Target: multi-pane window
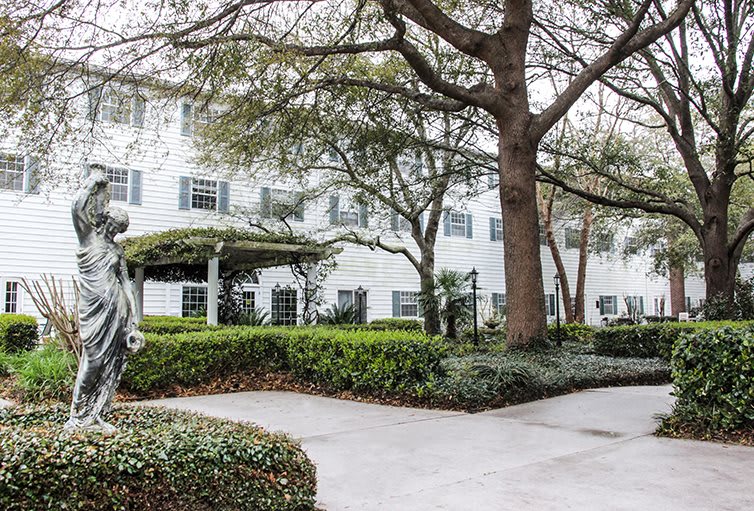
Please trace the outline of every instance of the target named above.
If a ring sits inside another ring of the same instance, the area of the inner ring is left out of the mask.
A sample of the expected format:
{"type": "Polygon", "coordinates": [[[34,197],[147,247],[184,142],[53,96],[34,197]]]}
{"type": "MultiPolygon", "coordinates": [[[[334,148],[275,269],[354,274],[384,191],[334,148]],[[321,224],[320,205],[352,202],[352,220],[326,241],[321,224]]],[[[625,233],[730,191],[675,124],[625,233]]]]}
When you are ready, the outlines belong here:
{"type": "Polygon", "coordinates": [[[627,252],[633,254],[638,252],[638,243],[636,238],[631,236],[627,236],[625,240],[625,247],[627,252]]]}
{"type": "Polygon", "coordinates": [[[400,291],[400,317],[418,317],[419,313],[418,302],[418,293],[411,291],[400,291]]]}
{"type": "Polygon", "coordinates": [[[598,235],[593,244],[594,248],[597,252],[613,252],[613,238],[612,234],[608,233],[603,233],[598,235]]]}
{"type": "Polygon", "coordinates": [[[262,198],[262,217],[267,218],[283,219],[292,217],[296,221],[304,221],[304,206],[302,198],[303,194],[281,189],[274,189],[264,188],[262,198]]]}
{"type": "Polygon", "coordinates": [[[403,216],[397,215],[397,231],[402,232],[412,232],[412,227],[411,222],[403,216]]]}
{"type": "Polygon", "coordinates": [[[99,108],[99,120],[106,122],[125,124],[129,124],[131,120],[131,98],[125,96],[110,87],[104,88],[100,97],[99,108]]]}
{"type": "Polygon", "coordinates": [[[566,249],[578,249],[580,246],[580,238],[581,234],[578,229],[566,227],[565,230],[565,243],[566,249]]]}
{"type": "Polygon", "coordinates": [[[496,316],[501,317],[506,316],[506,293],[492,293],[492,309],[496,316]]]}
{"type": "Polygon", "coordinates": [[[618,314],[618,306],[616,297],[612,296],[604,295],[605,296],[600,296],[601,314],[608,315],[614,315],[618,314]]]}
{"type": "Polygon", "coordinates": [[[219,118],[221,114],[220,109],[206,105],[205,107],[194,109],[194,122],[200,126],[204,126],[215,123],[219,118]]]}
{"type": "Polygon", "coordinates": [[[250,314],[255,310],[256,306],[256,292],[252,290],[242,290],[242,300],[241,309],[244,314],[250,314]]]}
{"type": "Polygon", "coordinates": [[[274,325],[297,325],[297,290],[288,288],[275,288],[272,290],[271,305],[271,320],[274,325]]]}
{"type": "Polygon", "coordinates": [[[354,210],[347,210],[341,209],[339,212],[340,223],[345,226],[359,227],[359,215],[358,211],[354,210]]]}
{"type": "Polygon", "coordinates": [[[546,316],[556,316],[556,298],[555,294],[545,294],[546,316]]]}
{"type": "Polygon", "coordinates": [[[494,221],[495,236],[495,240],[499,241],[503,239],[503,228],[502,219],[500,218],[495,218],[494,221]]]}
{"type": "Polygon", "coordinates": [[[216,180],[195,178],[192,180],[191,207],[195,209],[215,210],[217,205],[217,196],[218,188],[216,180]]]}
{"type": "Polygon", "coordinates": [[[454,212],[449,213],[450,230],[451,236],[457,236],[466,237],[466,216],[464,213],[454,212]]]}
{"type": "Polygon", "coordinates": [[[14,281],[7,281],[5,288],[5,296],[4,313],[15,313],[19,312],[19,286],[18,282],[14,281]]]}
{"type": "Polygon", "coordinates": [[[5,189],[19,191],[24,191],[25,162],[23,157],[20,157],[13,154],[4,154],[0,153],[0,189],[5,189]]]}
{"type": "Polygon", "coordinates": [[[203,286],[184,286],[182,296],[182,317],[198,317],[206,315],[207,305],[207,288],[203,286]]]}
{"type": "Polygon", "coordinates": [[[117,201],[128,201],[128,189],[129,169],[107,166],[103,168],[105,176],[111,184],[111,199],[117,201]]]}
{"type": "Polygon", "coordinates": [[[549,245],[546,234],[546,230],[545,230],[544,226],[540,225],[539,228],[539,242],[541,246],[547,246],[549,245]]]}

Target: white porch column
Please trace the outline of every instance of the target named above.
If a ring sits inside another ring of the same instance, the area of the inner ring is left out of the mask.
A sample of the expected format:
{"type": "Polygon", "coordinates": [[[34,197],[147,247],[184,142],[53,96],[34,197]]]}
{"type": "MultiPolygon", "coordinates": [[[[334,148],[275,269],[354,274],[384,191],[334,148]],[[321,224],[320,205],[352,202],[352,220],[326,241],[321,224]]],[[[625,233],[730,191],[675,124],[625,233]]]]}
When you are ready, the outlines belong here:
{"type": "Polygon", "coordinates": [[[207,280],[208,284],[207,301],[207,324],[212,325],[218,325],[218,309],[219,265],[219,257],[214,257],[208,261],[208,276],[207,280]]]}
{"type": "Polygon", "coordinates": [[[133,285],[136,303],[137,321],[142,322],[144,315],[144,280],[145,270],[142,266],[135,269],[135,279],[133,285]]]}
{"type": "Polygon", "coordinates": [[[308,265],[307,274],[307,287],[309,296],[308,297],[309,301],[312,302],[316,301],[317,297],[317,277],[319,266],[319,262],[315,262],[308,265]]]}

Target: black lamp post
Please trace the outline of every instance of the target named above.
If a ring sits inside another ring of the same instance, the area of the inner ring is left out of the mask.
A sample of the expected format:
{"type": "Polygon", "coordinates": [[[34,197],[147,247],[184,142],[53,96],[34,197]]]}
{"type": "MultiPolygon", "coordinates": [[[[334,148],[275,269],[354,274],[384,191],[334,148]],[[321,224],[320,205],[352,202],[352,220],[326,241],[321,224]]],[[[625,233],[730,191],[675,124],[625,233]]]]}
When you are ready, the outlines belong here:
{"type": "Polygon", "coordinates": [[[470,273],[472,285],[473,303],[473,312],[474,334],[474,344],[478,345],[479,341],[478,336],[478,330],[477,307],[477,281],[478,273],[474,266],[470,273]]]}
{"type": "Polygon", "coordinates": [[[561,348],[562,345],[560,331],[560,321],[559,300],[560,278],[559,273],[556,273],[553,278],[555,287],[555,295],[556,317],[556,345],[561,348]]]}
{"type": "Polygon", "coordinates": [[[362,312],[363,296],[364,290],[362,286],[360,285],[357,289],[356,300],[357,298],[357,304],[358,318],[357,323],[360,324],[362,323],[362,312]]]}
{"type": "Polygon", "coordinates": [[[272,323],[276,325],[280,324],[280,309],[279,304],[281,287],[278,281],[273,289],[272,312],[272,323]]]}

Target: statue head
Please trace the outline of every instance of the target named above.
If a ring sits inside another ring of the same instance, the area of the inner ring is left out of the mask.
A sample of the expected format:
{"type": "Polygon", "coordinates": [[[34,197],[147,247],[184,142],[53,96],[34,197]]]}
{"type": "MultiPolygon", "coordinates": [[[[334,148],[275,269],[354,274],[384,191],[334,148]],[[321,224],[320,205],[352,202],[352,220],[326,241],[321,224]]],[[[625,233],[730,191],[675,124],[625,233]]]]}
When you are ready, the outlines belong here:
{"type": "Polygon", "coordinates": [[[117,207],[110,207],[105,212],[105,221],[104,226],[105,234],[111,238],[118,234],[125,232],[129,225],[129,218],[126,211],[117,207]]]}

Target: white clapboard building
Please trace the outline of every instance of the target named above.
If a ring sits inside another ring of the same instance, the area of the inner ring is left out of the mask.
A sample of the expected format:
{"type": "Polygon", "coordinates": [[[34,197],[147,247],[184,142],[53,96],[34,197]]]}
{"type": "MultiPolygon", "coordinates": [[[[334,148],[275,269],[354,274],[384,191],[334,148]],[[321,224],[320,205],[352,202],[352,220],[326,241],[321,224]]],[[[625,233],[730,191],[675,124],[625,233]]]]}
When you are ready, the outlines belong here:
{"type": "MultiPolygon", "coordinates": [[[[71,177],[66,184],[36,183],[41,165],[25,151],[23,141],[5,140],[0,147],[0,312],[15,312],[39,315],[19,284],[21,278],[36,279],[43,273],[67,280],[77,272],[75,257],[77,242],[71,221],[70,202],[86,166],[99,165],[112,183],[112,201],[127,210],[131,221],[128,236],[180,227],[230,225],[244,226],[244,221],[232,213],[240,207],[258,209],[263,196],[273,202],[297,190],[290,183],[235,181],[205,171],[193,163],[193,129],[197,123],[211,122],[211,115],[182,100],[155,107],[136,96],[124,100],[123,93],[105,87],[94,107],[82,106],[82,116],[90,117],[88,135],[62,152],[71,177]]],[[[506,303],[498,192],[492,189],[461,205],[449,204],[436,246],[436,266],[467,272],[474,267],[479,272],[478,283],[482,303],[502,308],[506,303]]],[[[324,283],[323,296],[327,303],[353,303],[355,289],[365,290],[368,320],[386,317],[416,317],[419,311],[415,301],[420,279],[405,257],[358,246],[346,245],[336,258],[337,266],[324,283]]],[[[587,270],[586,321],[591,324],[626,312],[625,297],[634,297],[645,315],[658,314],[664,297],[666,315],[671,311],[668,280],[652,275],[649,257],[623,258],[619,245],[625,241],[615,236],[615,250],[590,257],[587,270]]],[[[298,231],[323,235],[334,230],[332,220],[357,230],[369,216],[370,227],[380,226],[389,231],[391,224],[389,211],[364,211],[344,195],[335,202],[332,196],[299,209],[289,223],[298,231]]],[[[172,283],[145,283],[143,312],[148,315],[188,315],[206,306],[206,283],[172,283]]],[[[296,286],[289,267],[266,269],[244,287],[247,307],[270,309],[274,306],[293,310],[301,305],[296,292],[288,292],[273,304],[272,293],[276,286],[296,286]]],[[[561,225],[556,232],[571,285],[575,289],[578,252],[570,226],[561,225]]],[[[542,235],[542,264],[548,316],[554,320],[556,298],[553,277],[556,271],[542,235]]],[[[689,277],[686,284],[689,306],[697,306],[704,297],[703,280],[689,277]]],[[[410,236],[387,232],[382,238],[412,246],[410,236]]]]}

